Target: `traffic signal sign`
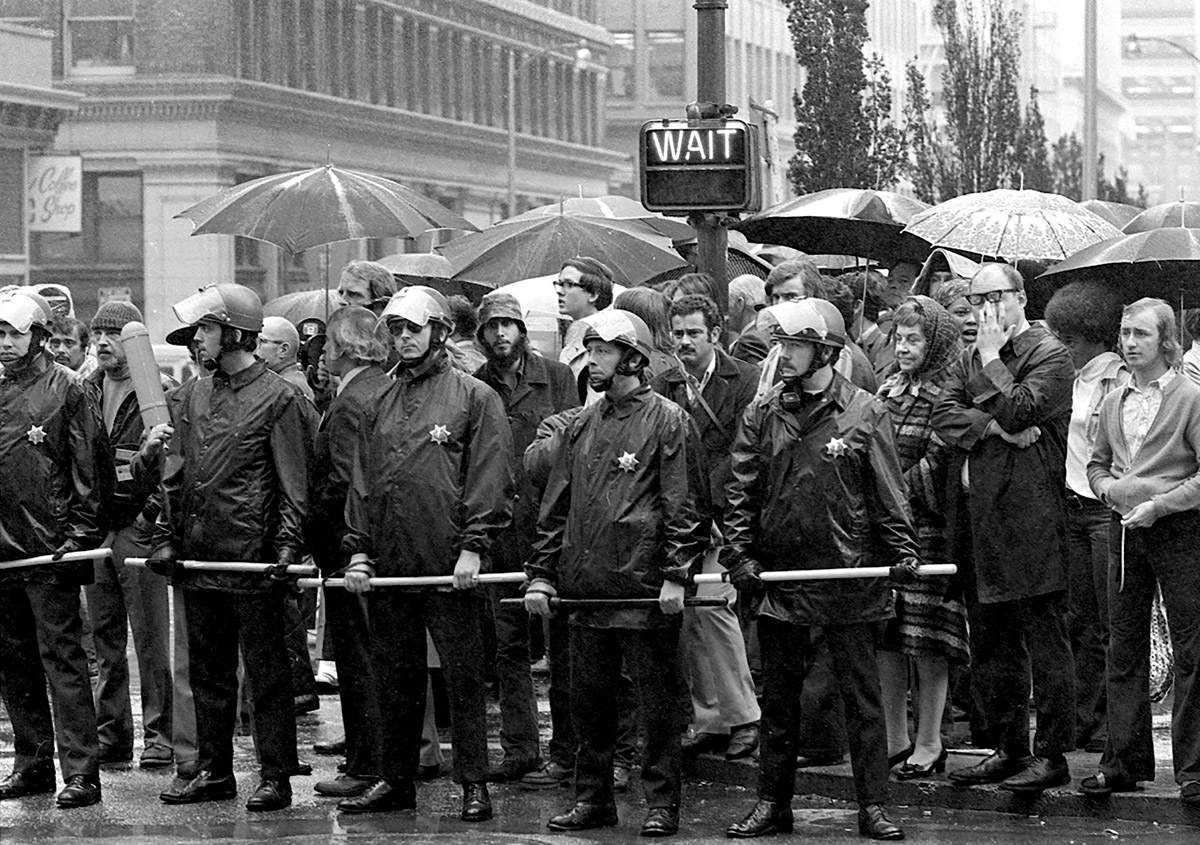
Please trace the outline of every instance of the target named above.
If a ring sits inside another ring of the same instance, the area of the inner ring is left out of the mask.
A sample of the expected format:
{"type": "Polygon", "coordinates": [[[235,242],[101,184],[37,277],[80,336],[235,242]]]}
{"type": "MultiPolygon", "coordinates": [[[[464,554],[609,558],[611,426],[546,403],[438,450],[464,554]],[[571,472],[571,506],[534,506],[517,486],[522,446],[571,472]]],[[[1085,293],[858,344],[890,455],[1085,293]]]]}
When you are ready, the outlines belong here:
{"type": "Polygon", "coordinates": [[[723,119],[693,121],[663,119],[645,123],[640,130],[640,171],[642,204],[649,210],[668,214],[685,215],[694,211],[753,211],[760,207],[758,129],[739,120],[723,119]]]}

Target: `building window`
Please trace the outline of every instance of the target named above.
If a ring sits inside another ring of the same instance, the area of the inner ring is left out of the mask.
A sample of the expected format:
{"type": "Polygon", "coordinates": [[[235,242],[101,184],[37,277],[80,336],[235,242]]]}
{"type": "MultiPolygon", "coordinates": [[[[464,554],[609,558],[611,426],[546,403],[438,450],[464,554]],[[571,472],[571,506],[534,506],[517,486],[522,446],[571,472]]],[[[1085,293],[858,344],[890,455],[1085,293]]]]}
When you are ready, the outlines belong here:
{"type": "Polygon", "coordinates": [[[65,28],[64,48],[66,65],[70,71],[81,75],[113,73],[132,73],[134,66],[134,0],[67,0],[64,4],[65,28]]]}
{"type": "Polygon", "coordinates": [[[80,233],[31,233],[31,244],[34,263],[45,265],[118,265],[141,266],[143,257],[142,186],[140,174],[107,174],[85,173],[82,186],[82,224],[80,233]]]}
{"type": "Polygon", "coordinates": [[[608,96],[620,99],[632,99],[636,96],[635,81],[635,55],[634,51],[635,35],[631,32],[612,32],[613,46],[608,55],[608,96]]]}
{"type": "Polygon", "coordinates": [[[648,92],[651,99],[676,99],[684,96],[684,33],[680,31],[647,31],[646,36],[648,59],[648,92]]]}

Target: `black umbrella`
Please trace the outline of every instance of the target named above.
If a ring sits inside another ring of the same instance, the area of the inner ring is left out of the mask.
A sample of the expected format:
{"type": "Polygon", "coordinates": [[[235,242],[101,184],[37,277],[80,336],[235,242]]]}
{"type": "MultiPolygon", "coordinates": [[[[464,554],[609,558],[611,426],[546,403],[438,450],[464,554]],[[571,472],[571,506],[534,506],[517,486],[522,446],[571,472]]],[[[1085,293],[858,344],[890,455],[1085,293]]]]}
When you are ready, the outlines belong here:
{"type": "Polygon", "coordinates": [[[1039,278],[1059,285],[1074,281],[1101,280],[1122,288],[1127,301],[1146,296],[1157,297],[1182,307],[1200,307],[1200,230],[1175,227],[1151,230],[1101,241],[1074,254],[1045,272],[1039,278]]]}

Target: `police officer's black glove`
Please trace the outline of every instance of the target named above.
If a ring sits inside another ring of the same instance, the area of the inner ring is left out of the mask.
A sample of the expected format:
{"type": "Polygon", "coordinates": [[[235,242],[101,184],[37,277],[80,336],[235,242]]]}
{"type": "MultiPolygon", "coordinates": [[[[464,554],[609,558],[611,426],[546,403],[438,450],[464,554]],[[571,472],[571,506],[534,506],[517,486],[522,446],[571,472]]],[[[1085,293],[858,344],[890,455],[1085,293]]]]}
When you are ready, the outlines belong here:
{"type": "Polygon", "coordinates": [[[264,571],[267,578],[275,582],[286,582],[295,577],[288,572],[288,567],[295,564],[295,553],[290,549],[281,549],[278,554],[277,563],[267,567],[264,571]]]}
{"type": "Polygon", "coordinates": [[[76,539],[66,539],[51,555],[51,561],[59,561],[68,553],[82,550],[82,546],[76,539]]]}
{"type": "Polygon", "coordinates": [[[917,562],[914,560],[907,560],[902,563],[894,565],[889,569],[889,578],[892,583],[898,585],[908,585],[914,583],[920,577],[917,571],[917,562]]]}
{"type": "Polygon", "coordinates": [[[729,570],[729,580],[739,591],[754,592],[762,590],[764,585],[761,579],[762,567],[756,560],[745,558],[737,565],[729,570]]]}
{"type": "Polygon", "coordinates": [[[170,579],[174,578],[180,568],[176,550],[170,544],[164,544],[153,551],[146,563],[147,568],[152,572],[170,579]]]}

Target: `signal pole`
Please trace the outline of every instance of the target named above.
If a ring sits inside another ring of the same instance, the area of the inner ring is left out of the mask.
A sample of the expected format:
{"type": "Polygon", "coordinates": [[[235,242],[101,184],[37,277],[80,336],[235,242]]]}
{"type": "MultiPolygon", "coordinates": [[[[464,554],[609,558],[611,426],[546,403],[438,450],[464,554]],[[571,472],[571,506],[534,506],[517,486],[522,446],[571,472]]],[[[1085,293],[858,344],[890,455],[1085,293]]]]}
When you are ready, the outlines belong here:
{"type": "MultiPolygon", "coordinates": [[[[697,14],[697,102],[688,107],[688,119],[727,117],[737,110],[726,105],[725,13],[728,6],[727,0],[693,0],[697,14]]],[[[722,215],[709,212],[696,212],[689,216],[689,222],[697,232],[697,263],[700,270],[709,274],[715,280],[718,297],[718,307],[723,315],[728,312],[728,283],[726,265],[728,241],[727,231],[721,222],[722,215]]]]}

